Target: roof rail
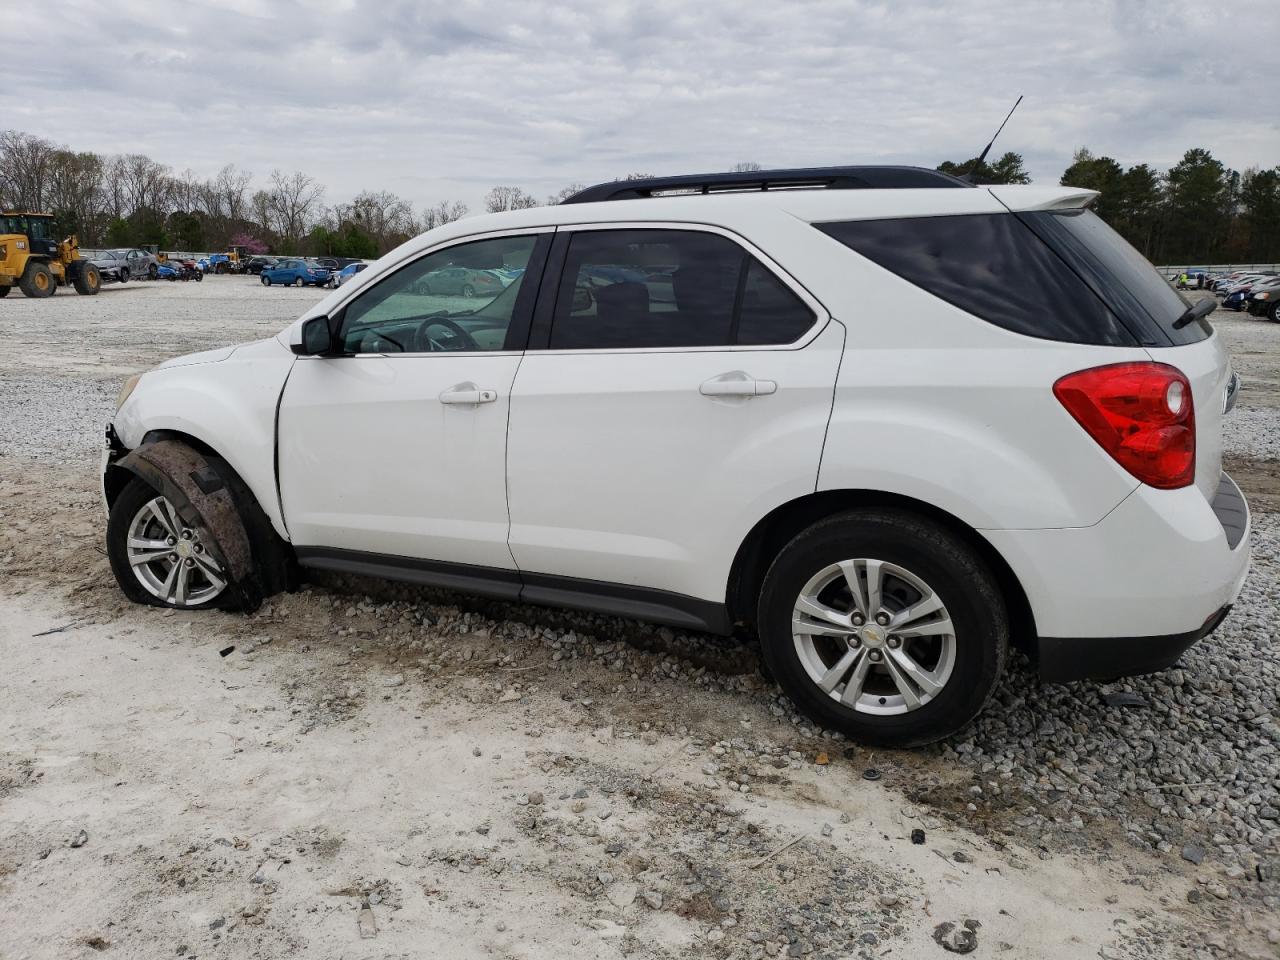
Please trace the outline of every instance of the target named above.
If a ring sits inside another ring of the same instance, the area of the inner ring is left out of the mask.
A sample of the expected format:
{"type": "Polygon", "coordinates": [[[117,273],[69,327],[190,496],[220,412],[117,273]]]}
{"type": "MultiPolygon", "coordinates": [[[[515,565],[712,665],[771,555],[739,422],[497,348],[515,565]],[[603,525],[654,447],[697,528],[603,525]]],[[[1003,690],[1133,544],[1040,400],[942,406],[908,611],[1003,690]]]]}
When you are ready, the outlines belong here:
{"type": "Polygon", "coordinates": [[[705,194],[725,192],[744,192],[786,189],[881,189],[973,187],[973,185],[950,175],[928,168],[905,166],[835,166],[660,177],[608,182],[588,187],[564,199],[562,204],[646,198],[667,194],[705,194]]]}

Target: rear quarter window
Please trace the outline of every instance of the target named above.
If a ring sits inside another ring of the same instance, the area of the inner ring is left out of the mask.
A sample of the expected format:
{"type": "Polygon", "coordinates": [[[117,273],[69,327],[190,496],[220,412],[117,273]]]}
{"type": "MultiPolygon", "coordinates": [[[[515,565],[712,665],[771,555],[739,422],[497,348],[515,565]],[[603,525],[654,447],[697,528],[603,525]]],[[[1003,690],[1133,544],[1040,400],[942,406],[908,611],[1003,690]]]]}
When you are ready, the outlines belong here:
{"type": "Polygon", "coordinates": [[[1115,313],[1047,243],[1015,215],[1007,213],[832,222],[814,225],[842,244],[924,290],[988,322],[1017,333],[1054,341],[1111,346],[1135,346],[1139,341],[1115,313]]]}

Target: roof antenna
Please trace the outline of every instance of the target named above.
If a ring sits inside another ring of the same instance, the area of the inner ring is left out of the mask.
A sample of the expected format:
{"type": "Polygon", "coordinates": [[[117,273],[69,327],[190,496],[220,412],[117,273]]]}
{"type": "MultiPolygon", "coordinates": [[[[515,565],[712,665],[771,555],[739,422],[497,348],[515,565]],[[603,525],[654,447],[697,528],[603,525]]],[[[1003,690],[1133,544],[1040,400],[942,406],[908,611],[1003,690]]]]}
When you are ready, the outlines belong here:
{"type": "Polygon", "coordinates": [[[970,171],[959,178],[970,183],[976,183],[976,176],[991,148],[1024,96],[1020,95],[1011,109],[995,132],[991,140],[982,151],[970,171]]]}

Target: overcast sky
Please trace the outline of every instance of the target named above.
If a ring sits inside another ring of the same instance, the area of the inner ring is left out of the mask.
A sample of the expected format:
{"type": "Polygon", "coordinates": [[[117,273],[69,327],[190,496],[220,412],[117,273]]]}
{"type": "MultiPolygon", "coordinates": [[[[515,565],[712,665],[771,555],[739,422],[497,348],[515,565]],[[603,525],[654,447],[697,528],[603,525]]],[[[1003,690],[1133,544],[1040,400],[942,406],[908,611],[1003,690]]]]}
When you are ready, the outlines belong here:
{"type": "Polygon", "coordinates": [[[930,165],[976,155],[1019,92],[1027,96],[996,147],[1022,152],[1036,181],[1056,182],[1076,146],[1165,169],[1191,146],[1204,146],[1233,168],[1280,165],[1280,81],[1274,68],[1280,25],[1279,0],[1109,0],[796,3],[716,0],[674,3],[415,2],[411,0],[215,0],[170,4],[148,0],[60,0],[59,4],[3,3],[5,45],[1,124],[98,153],[137,152],[205,176],[232,162],[264,182],[273,168],[306,171],[327,186],[326,202],[346,201],[362,188],[390,189],[419,205],[456,198],[476,209],[494,183],[521,185],[541,198],[569,183],[611,179],[632,172],[705,172],[748,159],[770,166],[887,162],[930,165]]]}

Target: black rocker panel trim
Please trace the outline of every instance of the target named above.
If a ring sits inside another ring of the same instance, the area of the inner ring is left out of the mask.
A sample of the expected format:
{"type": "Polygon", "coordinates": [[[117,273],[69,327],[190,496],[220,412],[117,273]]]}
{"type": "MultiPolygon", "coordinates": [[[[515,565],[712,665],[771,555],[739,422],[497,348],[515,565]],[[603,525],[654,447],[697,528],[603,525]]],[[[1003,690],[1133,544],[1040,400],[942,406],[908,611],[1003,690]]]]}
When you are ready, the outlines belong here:
{"type": "Polygon", "coordinates": [[[596,612],[726,635],[733,631],[726,605],[670,592],[620,584],[479,566],[322,547],[296,547],[295,552],[302,567],[388,579],[507,600],[596,612]]]}

